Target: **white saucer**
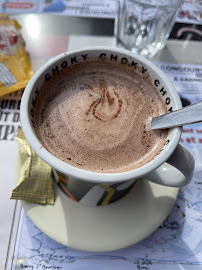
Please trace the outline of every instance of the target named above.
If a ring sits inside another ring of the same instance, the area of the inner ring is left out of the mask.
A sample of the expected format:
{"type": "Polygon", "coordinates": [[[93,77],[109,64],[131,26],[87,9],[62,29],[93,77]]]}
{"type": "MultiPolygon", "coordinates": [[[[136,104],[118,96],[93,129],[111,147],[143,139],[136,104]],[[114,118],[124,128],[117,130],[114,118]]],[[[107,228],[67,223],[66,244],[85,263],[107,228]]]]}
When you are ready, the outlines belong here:
{"type": "Polygon", "coordinates": [[[106,206],[88,207],[80,204],[70,199],[58,188],[56,188],[56,198],[54,206],[50,205],[43,206],[38,204],[29,203],[24,201],[21,202],[24,209],[29,217],[38,228],[53,239],[64,245],[77,249],[87,251],[110,251],[126,247],[136,243],[145,238],[158,228],[168,215],[174,205],[179,189],[162,186],[145,180],[138,180],[130,192],[123,198],[116,202],[106,206]]]}

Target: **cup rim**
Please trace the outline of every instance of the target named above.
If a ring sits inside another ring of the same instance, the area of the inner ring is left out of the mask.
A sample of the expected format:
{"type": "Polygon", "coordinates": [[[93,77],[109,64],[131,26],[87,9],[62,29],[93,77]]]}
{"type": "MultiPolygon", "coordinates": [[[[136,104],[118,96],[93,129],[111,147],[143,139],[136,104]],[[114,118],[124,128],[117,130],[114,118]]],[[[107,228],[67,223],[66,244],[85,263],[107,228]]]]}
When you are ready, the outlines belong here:
{"type": "Polygon", "coordinates": [[[100,183],[115,183],[123,182],[138,178],[143,176],[159,167],[162,164],[171,156],[180,140],[182,128],[181,127],[177,127],[170,129],[172,136],[172,140],[167,147],[166,151],[163,151],[157,158],[152,160],[144,165],[138,168],[128,171],[116,173],[103,173],[93,172],[81,169],[68,164],[60,160],[54,156],[47,150],[42,145],[35,133],[32,126],[30,121],[29,116],[28,108],[31,95],[30,94],[34,89],[33,87],[43,72],[44,72],[53,64],[62,58],[83,52],[91,51],[114,52],[126,55],[135,59],[147,65],[153,71],[159,75],[164,83],[170,89],[172,89],[172,94],[174,98],[174,103],[177,108],[181,108],[182,106],[180,98],[176,90],[173,85],[164,73],[160,69],[147,59],[143,57],[126,50],[117,48],[101,46],[93,46],[62,53],[52,59],[43,65],[33,76],[28,83],[23,94],[21,102],[20,112],[21,126],[26,139],[37,155],[48,164],[57,171],[63,174],[79,179],[89,182],[100,183]]]}

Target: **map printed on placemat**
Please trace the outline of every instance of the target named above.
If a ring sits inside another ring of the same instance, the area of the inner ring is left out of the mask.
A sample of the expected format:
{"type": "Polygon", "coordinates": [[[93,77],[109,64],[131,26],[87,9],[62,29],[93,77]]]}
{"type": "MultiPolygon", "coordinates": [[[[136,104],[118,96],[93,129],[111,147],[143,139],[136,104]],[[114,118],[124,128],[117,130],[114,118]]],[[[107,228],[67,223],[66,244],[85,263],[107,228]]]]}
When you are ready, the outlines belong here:
{"type": "MultiPolygon", "coordinates": [[[[181,188],[175,204],[170,214],[160,227],[151,235],[144,240],[130,247],[116,251],[100,253],[94,253],[75,250],[59,244],[38,230],[22,209],[16,245],[12,270],[23,269],[95,269],[99,270],[104,269],[144,269],[157,270],[164,269],[169,270],[173,269],[180,270],[184,269],[189,270],[197,270],[201,269],[202,261],[202,241],[201,237],[202,225],[202,199],[201,195],[202,189],[202,171],[201,166],[202,158],[201,154],[202,144],[202,123],[184,126],[181,141],[181,143],[191,151],[195,157],[196,165],[194,176],[192,181],[188,186],[181,188]]],[[[165,63],[156,64],[164,71],[174,84],[180,95],[183,100],[184,105],[198,101],[202,96],[201,80],[202,80],[202,65],[184,65],[165,63]]]]}

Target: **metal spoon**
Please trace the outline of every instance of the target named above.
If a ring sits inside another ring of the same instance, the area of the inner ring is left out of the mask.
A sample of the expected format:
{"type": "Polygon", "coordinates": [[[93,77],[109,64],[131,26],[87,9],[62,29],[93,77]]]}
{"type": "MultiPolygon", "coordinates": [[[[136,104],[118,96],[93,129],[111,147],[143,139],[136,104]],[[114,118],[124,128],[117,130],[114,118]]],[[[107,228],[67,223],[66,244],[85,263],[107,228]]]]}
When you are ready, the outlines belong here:
{"type": "Polygon", "coordinates": [[[180,126],[187,124],[197,123],[198,122],[202,122],[202,101],[201,101],[191,105],[187,106],[173,112],[156,117],[151,119],[151,129],[163,129],[180,126]]]}

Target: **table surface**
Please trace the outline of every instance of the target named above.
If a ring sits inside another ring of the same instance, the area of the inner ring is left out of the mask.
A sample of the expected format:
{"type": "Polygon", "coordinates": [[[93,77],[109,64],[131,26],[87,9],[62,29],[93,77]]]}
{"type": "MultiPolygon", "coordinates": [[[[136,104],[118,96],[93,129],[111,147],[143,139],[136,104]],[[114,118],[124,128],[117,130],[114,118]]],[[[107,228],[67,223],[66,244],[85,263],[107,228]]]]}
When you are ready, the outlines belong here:
{"type": "MultiPolygon", "coordinates": [[[[31,61],[34,71],[35,71],[52,56],[61,52],[85,46],[96,45],[101,45],[116,46],[116,41],[114,35],[114,19],[82,18],[50,15],[34,14],[20,14],[10,16],[11,18],[15,18],[22,26],[22,33],[31,61]],[[40,45],[47,46],[47,54],[42,50],[40,53],[40,45]],[[57,42],[57,48],[52,48],[49,42],[57,42]],[[47,39],[47,43],[43,42],[47,39]]],[[[9,151],[15,153],[17,150],[16,142],[12,141],[0,141],[0,156],[1,161],[0,168],[4,177],[7,177],[8,190],[4,193],[3,189],[1,189],[1,195],[0,203],[4,204],[6,200],[5,212],[12,217],[9,221],[12,229],[7,230],[9,235],[8,242],[13,243],[10,247],[10,250],[6,250],[0,247],[0,251],[2,254],[6,254],[6,269],[12,269],[13,255],[15,244],[10,240],[15,239],[17,234],[20,209],[20,205],[13,201],[8,201],[9,194],[13,188],[14,171],[13,167],[15,162],[15,157],[9,155],[9,151]],[[8,166],[13,170],[8,170],[8,166]],[[14,211],[18,214],[13,215],[14,211]],[[14,223],[18,225],[13,226],[14,223]]],[[[161,62],[179,64],[189,64],[202,65],[202,55],[201,51],[202,47],[200,41],[182,40],[177,40],[171,39],[167,41],[166,46],[151,59],[154,62],[161,62]]],[[[150,269],[148,265],[143,268],[144,264],[138,268],[138,264],[136,264],[138,269],[150,269]]],[[[4,269],[5,261],[3,263],[0,269],[4,269]]],[[[196,264],[193,269],[202,269],[200,268],[196,268],[196,264]]],[[[178,268],[181,269],[189,269],[187,268],[178,268]]],[[[133,268],[125,268],[129,270],[133,268]]]]}
{"type": "MultiPolygon", "coordinates": [[[[74,17],[58,16],[54,15],[32,14],[21,14],[9,16],[12,18],[16,18],[23,27],[22,32],[25,41],[29,42],[29,40],[33,38],[32,27],[36,33],[37,26],[38,35],[38,39],[42,36],[63,36],[76,35],[95,36],[114,37],[114,33],[115,21],[114,19],[90,18],[74,17]]],[[[177,40],[171,39],[167,41],[165,48],[156,54],[151,60],[154,61],[162,61],[176,63],[181,63],[202,64],[201,41],[193,41],[189,39],[189,36],[187,36],[187,40],[177,40]]],[[[37,38],[35,35],[34,38],[37,38]]]]}

